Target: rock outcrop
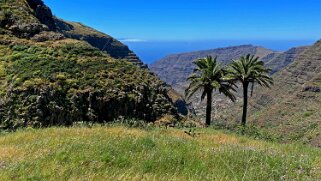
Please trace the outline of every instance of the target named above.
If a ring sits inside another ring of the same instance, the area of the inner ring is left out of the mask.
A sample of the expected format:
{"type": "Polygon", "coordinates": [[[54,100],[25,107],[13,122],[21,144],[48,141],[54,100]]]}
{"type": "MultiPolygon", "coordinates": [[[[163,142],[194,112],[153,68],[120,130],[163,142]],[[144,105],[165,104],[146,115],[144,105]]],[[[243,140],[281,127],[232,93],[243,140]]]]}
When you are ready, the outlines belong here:
{"type": "MultiPolygon", "coordinates": [[[[52,32],[63,34],[65,38],[75,39],[88,42],[91,45],[99,49],[108,53],[112,57],[118,59],[132,59],[133,53],[128,47],[112,37],[79,23],[71,22],[67,22],[56,17],[54,17],[49,7],[44,4],[42,0],[29,0],[25,1],[21,0],[13,0],[9,2],[2,2],[3,6],[0,6],[1,10],[0,17],[0,25],[3,29],[2,31],[8,30],[2,33],[8,34],[8,32],[18,37],[32,39],[37,41],[61,39],[63,37],[57,35],[53,36],[52,32]]],[[[135,55],[135,64],[143,68],[147,67],[139,58],[139,57],[135,55]]]]}
{"type": "Polygon", "coordinates": [[[29,5],[32,9],[35,14],[35,16],[40,22],[41,23],[45,25],[50,29],[48,30],[55,31],[56,29],[56,25],[54,20],[53,15],[49,7],[45,5],[42,1],[43,0],[27,0],[27,1],[29,5]]]}

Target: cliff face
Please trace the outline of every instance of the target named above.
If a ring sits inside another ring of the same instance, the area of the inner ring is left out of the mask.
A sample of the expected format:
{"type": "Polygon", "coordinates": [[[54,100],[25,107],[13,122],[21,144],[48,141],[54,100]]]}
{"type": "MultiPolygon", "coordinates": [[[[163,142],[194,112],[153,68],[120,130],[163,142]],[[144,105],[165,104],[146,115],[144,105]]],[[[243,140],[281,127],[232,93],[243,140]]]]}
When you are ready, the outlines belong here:
{"type": "Polygon", "coordinates": [[[215,57],[217,56],[219,61],[223,64],[226,64],[232,61],[232,59],[236,59],[242,56],[250,53],[258,56],[263,57],[269,54],[273,53],[273,51],[269,50],[263,48],[250,45],[239,46],[231,47],[202,51],[186,53],[173,55],[170,55],[156,62],[150,66],[151,71],[155,73],[164,81],[175,88],[180,91],[186,87],[186,80],[188,76],[192,74],[194,67],[193,61],[199,58],[203,58],[209,55],[215,57]]]}
{"type": "Polygon", "coordinates": [[[40,21],[40,23],[44,24],[45,25],[50,29],[48,30],[55,31],[56,29],[56,25],[54,20],[53,17],[52,13],[49,7],[46,6],[42,1],[43,0],[27,0],[28,3],[30,7],[34,12],[35,17],[40,21]]]}
{"type": "Polygon", "coordinates": [[[273,57],[268,56],[264,57],[263,56],[262,62],[263,60],[268,68],[272,69],[271,74],[273,74],[281,70],[293,62],[299,55],[305,51],[308,47],[294,47],[296,48],[291,48],[291,49],[285,52],[281,53],[277,53],[271,54],[273,57]]]}
{"type": "Polygon", "coordinates": [[[183,99],[178,99],[172,89],[146,69],[137,56],[124,45],[115,39],[79,23],[69,23],[52,16],[50,9],[40,0],[12,0],[0,2],[0,115],[0,127],[13,128],[29,125],[39,127],[57,125],[69,125],[77,121],[106,122],[123,117],[141,119],[152,122],[167,114],[178,116],[186,113],[187,108],[183,99]]]}

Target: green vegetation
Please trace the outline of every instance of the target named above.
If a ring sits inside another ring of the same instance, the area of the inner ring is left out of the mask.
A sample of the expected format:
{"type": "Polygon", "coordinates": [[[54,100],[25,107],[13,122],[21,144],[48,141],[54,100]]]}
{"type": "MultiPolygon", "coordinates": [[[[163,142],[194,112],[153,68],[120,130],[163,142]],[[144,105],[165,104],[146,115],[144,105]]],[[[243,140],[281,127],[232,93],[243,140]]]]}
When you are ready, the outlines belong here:
{"type": "Polygon", "coordinates": [[[248,138],[225,134],[211,129],[196,129],[194,138],[188,135],[183,130],[173,129],[162,129],[154,128],[149,131],[118,126],[109,127],[77,128],[52,128],[40,130],[29,129],[9,134],[0,135],[0,180],[107,180],[162,180],[274,180],[319,180],[321,176],[321,153],[319,149],[298,145],[282,145],[249,139],[248,138]]]}
{"type": "MultiPolygon", "coordinates": [[[[0,151],[0,180],[169,180],[321,180],[321,154],[319,149],[297,144],[281,145],[275,142],[284,139],[257,127],[232,127],[234,134],[220,132],[209,128],[201,129],[196,127],[201,123],[187,118],[179,119],[178,110],[183,108],[187,112],[184,100],[148,70],[134,64],[141,65],[138,57],[120,42],[111,37],[79,23],[68,23],[53,16],[50,9],[40,0],[2,0],[0,4],[0,151]],[[157,127],[190,127],[190,129],[162,129],[157,127]],[[34,129],[53,126],[70,126],[62,128],[34,129]],[[250,135],[251,139],[243,136],[235,135],[239,133],[250,135]],[[266,139],[273,142],[258,141],[252,138],[266,139]],[[118,119],[125,127],[115,123],[118,119]]],[[[273,82],[267,75],[268,71],[262,62],[253,56],[248,55],[231,64],[229,71],[218,64],[216,58],[208,57],[195,62],[195,73],[188,79],[192,82],[186,92],[188,97],[203,89],[202,99],[207,98],[206,124],[210,126],[211,118],[212,93],[216,90],[234,101],[234,84],[236,80],[242,83],[244,92],[243,126],[246,122],[248,85],[256,83],[268,87],[273,82]]],[[[307,100],[301,105],[308,107],[304,111],[297,111],[297,117],[292,124],[300,125],[300,129],[293,132],[287,137],[292,141],[300,140],[305,134],[309,141],[320,135],[319,124],[307,121],[306,125],[301,126],[302,120],[320,118],[320,111],[309,109],[307,100]]],[[[297,94],[310,98],[313,92],[320,91],[320,74],[303,86],[303,91],[311,93],[297,94]]],[[[285,117],[289,114],[286,110],[291,109],[295,110],[295,101],[291,101],[284,109],[271,110],[285,117]]],[[[264,128],[276,127],[272,122],[266,122],[264,128]]],[[[264,115],[264,111],[256,112],[255,116],[264,115]]],[[[302,61],[291,66],[299,65],[302,61]]]]}
{"type": "Polygon", "coordinates": [[[14,20],[21,23],[39,23],[39,19],[38,21],[32,14],[31,8],[26,4],[26,1],[22,0],[1,0],[0,3],[0,24],[5,23],[10,19],[14,20]]]}
{"type": "Polygon", "coordinates": [[[166,114],[171,114],[175,115],[177,113],[170,99],[167,94],[168,88],[155,76],[151,74],[147,69],[143,69],[125,60],[115,59],[82,41],[67,39],[37,43],[29,40],[20,39],[2,34],[1,39],[3,45],[0,46],[0,91],[0,100],[6,100],[2,102],[0,113],[0,127],[14,129],[24,126],[44,127],[56,125],[70,125],[75,121],[99,122],[100,123],[109,122],[120,117],[143,119],[147,121],[154,121],[166,114]]]}
{"type": "Polygon", "coordinates": [[[214,90],[217,90],[234,101],[235,97],[232,92],[234,89],[232,88],[233,84],[229,82],[224,79],[226,71],[217,63],[217,57],[215,58],[210,56],[200,59],[199,59],[193,63],[196,65],[194,72],[188,79],[191,82],[189,86],[186,90],[186,97],[189,98],[197,92],[197,91],[202,90],[203,92],[201,97],[202,101],[207,96],[206,119],[206,126],[210,125],[211,121],[212,101],[212,95],[214,90]]]}

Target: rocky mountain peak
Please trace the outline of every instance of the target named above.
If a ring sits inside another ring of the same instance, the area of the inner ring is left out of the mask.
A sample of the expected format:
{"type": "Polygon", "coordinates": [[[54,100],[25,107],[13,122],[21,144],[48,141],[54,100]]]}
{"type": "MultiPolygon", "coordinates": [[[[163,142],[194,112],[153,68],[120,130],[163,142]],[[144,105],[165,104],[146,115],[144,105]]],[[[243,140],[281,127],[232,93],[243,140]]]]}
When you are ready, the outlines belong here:
{"type": "Polygon", "coordinates": [[[0,1],[0,34],[11,34],[20,38],[31,39],[38,42],[42,42],[50,40],[58,40],[66,38],[75,39],[88,42],[90,45],[108,53],[112,57],[118,59],[126,59],[137,65],[143,68],[147,67],[128,47],[119,41],[112,37],[82,24],[74,22],[68,22],[60,19],[54,16],[50,8],[41,0],[11,0],[9,1],[0,1]]]}
{"type": "Polygon", "coordinates": [[[35,15],[41,23],[46,25],[51,31],[55,31],[56,29],[56,25],[54,20],[53,15],[50,8],[44,4],[42,0],[27,0],[27,2],[32,10],[34,11],[35,15]]]}

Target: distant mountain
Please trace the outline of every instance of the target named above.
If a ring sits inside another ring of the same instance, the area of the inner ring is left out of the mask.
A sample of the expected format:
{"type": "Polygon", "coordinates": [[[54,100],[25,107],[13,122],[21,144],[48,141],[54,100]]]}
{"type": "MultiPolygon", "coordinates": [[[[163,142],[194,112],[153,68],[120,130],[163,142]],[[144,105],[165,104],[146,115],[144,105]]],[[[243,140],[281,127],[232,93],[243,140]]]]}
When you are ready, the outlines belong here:
{"type": "MultiPolygon", "coordinates": [[[[187,78],[192,72],[194,68],[193,61],[199,58],[201,58],[209,55],[213,56],[217,56],[223,65],[230,63],[234,59],[238,59],[241,55],[252,54],[261,57],[261,60],[265,62],[266,66],[272,69],[272,74],[273,74],[283,69],[294,61],[299,55],[305,51],[309,47],[303,47],[293,48],[285,52],[276,52],[260,47],[249,45],[243,45],[241,46],[236,46],[203,51],[194,52],[178,54],[174,55],[170,55],[158,61],[150,66],[150,69],[154,72],[163,80],[174,87],[177,91],[183,94],[188,85],[187,78]]],[[[225,97],[216,93],[215,94],[213,104],[214,117],[227,108],[231,106],[231,101],[225,97]]],[[[197,94],[190,99],[192,103],[198,116],[205,116],[205,108],[206,106],[205,101],[201,102],[201,94],[197,94]]],[[[236,96],[241,100],[242,94],[241,88],[236,92],[236,96]]]]}
{"type": "MultiPolygon", "coordinates": [[[[184,91],[187,87],[189,83],[185,80],[192,74],[194,67],[193,61],[199,58],[202,58],[210,55],[214,57],[217,56],[220,61],[223,65],[227,64],[233,60],[238,58],[243,55],[249,54],[253,54],[261,57],[265,57],[271,54],[275,54],[278,53],[261,47],[249,45],[243,45],[239,46],[236,46],[224,48],[186,53],[178,54],[174,55],[170,55],[156,62],[150,66],[150,69],[159,76],[161,80],[172,86],[177,91],[184,96],[184,91]]],[[[204,115],[205,107],[205,103],[201,101],[201,95],[197,94],[190,99],[197,115],[201,116],[204,115]]],[[[214,115],[217,110],[227,107],[229,105],[230,101],[224,97],[217,94],[213,103],[214,115]]],[[[266,62],[270,59],[266,58],[266,62]]]]}
{"type": "Polygon", "coordinates": [[[152,122],[167,114],[176,116],[187,113],[187,108],[184,99],[147,69],[135,54],[125,45],[110,36],[95,30],[79,23],[67,22],[53,16],[50,8],[45,5],[42,0],[1,0],[0,5],[0,128],[17,128],[23,126],[45,127],[55,125],[70,125],[75,122],[84,121],[97,122],[101,123],[123,118],[129,118],[140,119],[152,122]]]}
{"type": "MultiPolygon", "coordinates": [[[[254,96],[250,99],[249,120],[253,123],[260,126],[271,134],[278,135],[286,142],[290,140],[295,140],[321,147],[321,62],[321,39],[312,46],[307,48],[300,54],[286,67],[273,75],[274,81],[275,82],[271,89],[263,88],[258,88],[254,96]]],[[[226,110],[220,114],[222,117],[217,119],[223,119],[230,123],[232,122],[239,121],[240,116],[240,103],[226,110]]]]}
{"type": "Polygon", "coordinates": [[[303,52],[309,47],[305,46],[303,47],[299,47],[291,48],[291,49],[287,51],[282,53],[278,52],[279,53],[273,53],[266,56],[261,59],[261,60],[265,62],[266,67],[272,69],[271,74],[273,74],[281,70],[287,66],[291,63],[303,52]]]}
{"type": "Polygon", "coordinates": [[[152,64],[149,68],[160,77],[160,79],[173,86],[177,90],[183,93],[183,91],[186,87],[186,80],[193,71],[194,67],[193,61],[199,58],[202,58],[208,56],[218,57],[218,59],[222,64],[226,64],[232,61],[232,59],[236,59],[244,55],[248,54],[252,54],[257,56],[264,57],[275,52],[261,47],[249,45],[244,45],[240,46],[236,46],[224,48],[221,48],[210,50],[201,51],[185,53],[180,54],[170,55],[152,64]]]}

